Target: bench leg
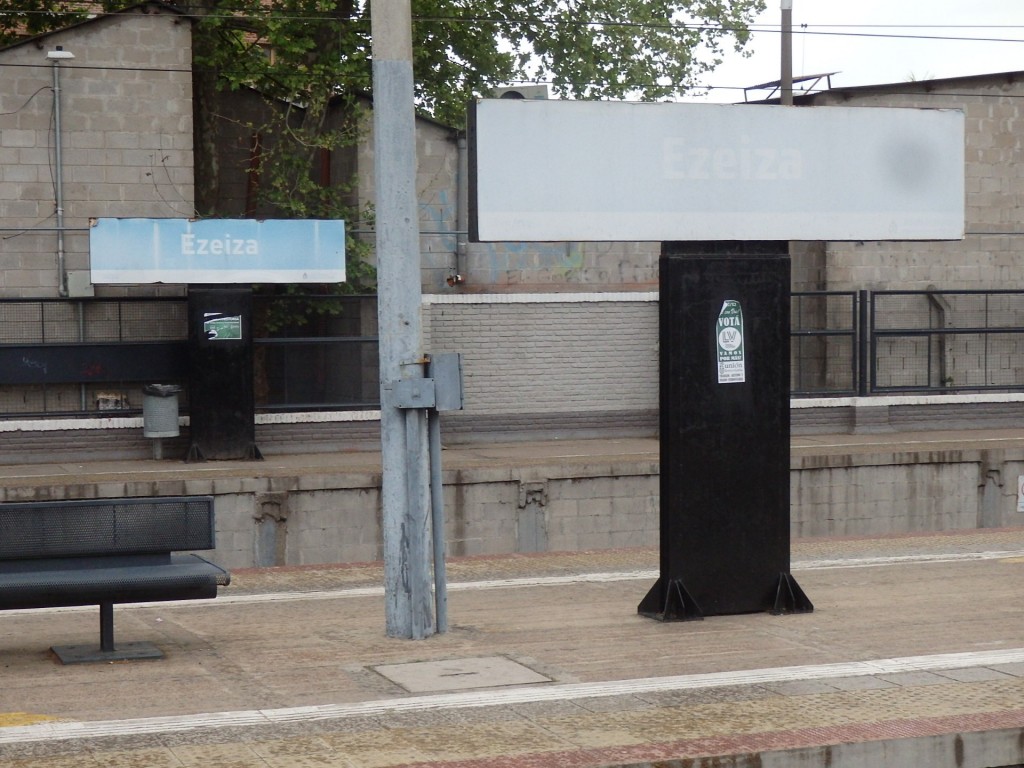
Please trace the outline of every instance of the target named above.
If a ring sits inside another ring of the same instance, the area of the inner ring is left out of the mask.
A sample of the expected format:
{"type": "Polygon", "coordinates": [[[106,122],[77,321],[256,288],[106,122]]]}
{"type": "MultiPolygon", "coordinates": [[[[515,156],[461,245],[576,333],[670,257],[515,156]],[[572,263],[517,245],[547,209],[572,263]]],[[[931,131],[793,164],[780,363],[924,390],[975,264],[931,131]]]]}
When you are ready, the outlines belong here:
{"type": "Polygon", "coordinates": [[[113,614],[113,603],[100,603],[100,650],[105,653],[111,653],[115,651],[113,614]]]}
{"type": "Polygon", "coordinates": [[[100,603],[100,646],[55,646],[50,649],[63,664],[154,659],[162,658],[163,654],[156,646],[147,642],[134,642],[124,643],[116,648],[114,638],[113,603],[100,603]]]}

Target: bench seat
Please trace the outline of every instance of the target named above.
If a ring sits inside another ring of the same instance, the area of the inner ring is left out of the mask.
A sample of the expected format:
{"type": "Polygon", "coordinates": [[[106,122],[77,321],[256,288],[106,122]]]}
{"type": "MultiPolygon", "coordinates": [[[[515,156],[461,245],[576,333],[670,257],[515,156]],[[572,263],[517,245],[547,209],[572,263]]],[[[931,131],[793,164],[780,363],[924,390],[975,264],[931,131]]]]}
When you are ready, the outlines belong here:
{"type": "Polygon", "coordinates": [[[230,584],[230,572],[196,554],[173,553],[168,557],[101,557],[41,559],[0,563],[0,607],[6,610],[88,605],[216,598],[218,587],[230,584]]]}

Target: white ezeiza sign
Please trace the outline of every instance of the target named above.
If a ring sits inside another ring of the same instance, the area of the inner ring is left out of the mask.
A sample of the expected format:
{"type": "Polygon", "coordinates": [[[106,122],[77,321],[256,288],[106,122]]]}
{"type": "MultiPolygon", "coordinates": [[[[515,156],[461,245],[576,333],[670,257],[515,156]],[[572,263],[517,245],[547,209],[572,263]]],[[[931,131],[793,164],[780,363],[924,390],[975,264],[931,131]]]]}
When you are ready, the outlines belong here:
{"type": "Polygon", "coordinates": [[[345,222],[340,220],[172,219],[124,218],[101,218],[92,220],[90,230],[90,259],[91,279],[94,284],[203,283],[331,283],[345,281],[345,222]]]}
{"type": "Polygon", "coordinates": [[[480,241],[901,240],[963,239],[964,231],[964,117],[962,111],[886,108],[514,100],[486,99],[472,104],[470,122],[471,236],[480,241]]]}

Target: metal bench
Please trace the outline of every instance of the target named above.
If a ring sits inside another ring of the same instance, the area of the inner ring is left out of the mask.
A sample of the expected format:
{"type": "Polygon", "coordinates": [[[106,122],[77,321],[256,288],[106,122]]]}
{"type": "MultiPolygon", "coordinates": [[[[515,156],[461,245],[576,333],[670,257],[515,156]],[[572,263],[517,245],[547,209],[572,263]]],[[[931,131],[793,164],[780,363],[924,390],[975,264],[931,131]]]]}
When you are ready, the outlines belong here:
{"type": "Polygon", "coordinates": [[[0,504],[0,610],[96,605],[100,607],[100,646],[56,646],[51,649],[64,664],[73,663],[162,657],[162,652],[150,643],[137,642],[114,645],[113,604],[215,598],[219,586],[230,584],[229,572],[192,552],[214,548],[214,500],[205,496],[81,500],[0,504]]]}

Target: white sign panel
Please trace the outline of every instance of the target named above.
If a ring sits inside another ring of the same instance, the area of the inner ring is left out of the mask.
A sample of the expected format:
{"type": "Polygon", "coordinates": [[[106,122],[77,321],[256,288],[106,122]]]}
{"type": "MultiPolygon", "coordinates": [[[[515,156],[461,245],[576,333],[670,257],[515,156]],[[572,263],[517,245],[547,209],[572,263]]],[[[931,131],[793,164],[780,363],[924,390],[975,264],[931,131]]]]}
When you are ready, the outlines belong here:
{"type": "Polygon", "coordinates": [[[95,284],[178,283],[331,283],[345,281],[345,224],[339,220],[171,219],[101,218],[93,221],[90,231],[91,281],[95,284]]]}
{"type": "Polygon", "coordinates": [[[958,110],[737,105],[514,100],[476,101],[470,119],[472,237],[480,241],[861,240],[962,239],[964,230],[964,115],[958,110]]]}

